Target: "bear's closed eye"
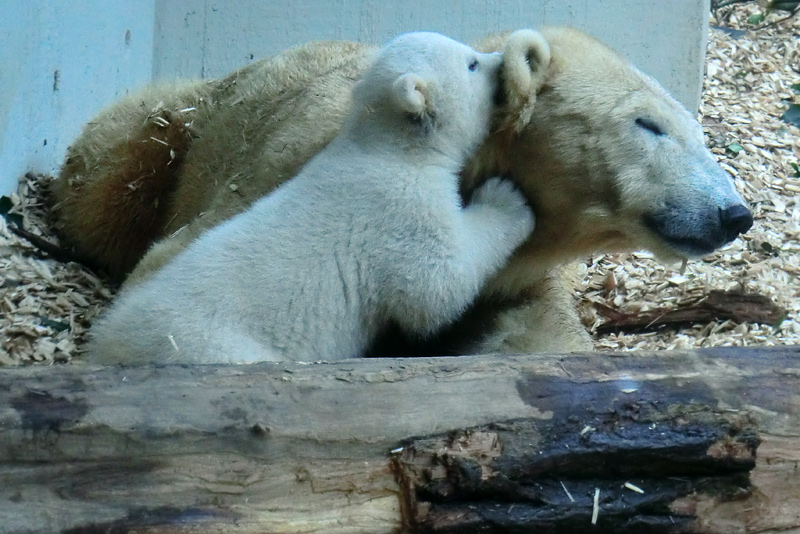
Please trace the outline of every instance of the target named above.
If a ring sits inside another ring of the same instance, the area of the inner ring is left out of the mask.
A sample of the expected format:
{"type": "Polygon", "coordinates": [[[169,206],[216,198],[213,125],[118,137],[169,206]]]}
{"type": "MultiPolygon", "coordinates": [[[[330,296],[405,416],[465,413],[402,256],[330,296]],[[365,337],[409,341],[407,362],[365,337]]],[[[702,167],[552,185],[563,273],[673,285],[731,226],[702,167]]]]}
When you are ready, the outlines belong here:
{"type": "Polygon", "coordinates": [[[634,121],[638,126],[645,129],[658,136],[662,136],[666,134],[664,132],[657,124],[650,120],[645,118],[638,118],[634,121]]]}

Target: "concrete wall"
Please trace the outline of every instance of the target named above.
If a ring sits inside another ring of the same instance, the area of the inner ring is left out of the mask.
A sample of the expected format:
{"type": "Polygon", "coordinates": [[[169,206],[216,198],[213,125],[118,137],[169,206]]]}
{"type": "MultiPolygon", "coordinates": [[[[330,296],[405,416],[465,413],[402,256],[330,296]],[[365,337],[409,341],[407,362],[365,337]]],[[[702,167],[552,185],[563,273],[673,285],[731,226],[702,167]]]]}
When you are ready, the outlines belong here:
{"type": "Polygon", "coordinates": [[[82,126],[99,108],[152,79],[165,80],[180,77],[216,77],[256,59],[308,40],[349,39],[378,44],[404,30],[434,30],[468,42],[495,31],[551,24],[568,24],[589,32],[623,52],[638,66],[658,79],[690,109],[698,108],[707,31],[709,0],[504,0],[488,3],[476,0],[236,0],[0,0],[0,195],[12,191],[25,171],[55,172],[67,147],[82,126]]]}
{"type": "Polygon", "coordinates": [[[68,145],[97,110],[132,89],[142,86],[152,78],[154,0],[0,0],[0,130],[0,194],[7,194],[16,188],[19,177],[27,171],[51,172],[59,166],[68,145]]]}
{"type": "Polygon", "coordinates": [[[177,76],[218,77],[257,58],[273,54],[291,46],[312,40],[345,39],[378,44],[403,31],[418,30],[437,31],[466,42],[474,41],[492,32],[544,25],[571,25],[594,35],[626,55],[637,66],[663,83],[677,98],[691,109],[698,109],[708,25],[709,0],[504,0],[493,2],[473,0],[314,0],[229,2],[225,0],[157,0],[156,49],[153,66],[155,79],[171,79],[177,76]]]}

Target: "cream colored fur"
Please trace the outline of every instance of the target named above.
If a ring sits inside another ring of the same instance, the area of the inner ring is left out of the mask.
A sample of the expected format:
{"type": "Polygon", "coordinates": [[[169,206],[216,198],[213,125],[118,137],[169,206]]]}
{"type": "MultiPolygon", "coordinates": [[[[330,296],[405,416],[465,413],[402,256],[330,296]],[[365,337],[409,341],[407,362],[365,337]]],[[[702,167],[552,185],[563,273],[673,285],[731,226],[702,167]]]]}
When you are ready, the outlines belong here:
{"type": "Polygon", "coordinates": [[[460,318],[490,276],[496,273],[533,229],[533,216],[522,194],[509,182],[494,178],[478,187],[469,206],[461,207],[458,173],[488,131],[502,58],[497,54],[480,54],[464,45],[434,33],[410,33],[390,41],[354,89],[354,103],[341,133],[306,165],[296,177],[237,216],[201,236],[160,271],[122,295],[92,331],[90,354],[97,362],[159,361],[213,363],[271,360],[335,360],[362,356],[388,324],[398,325],[408,336],[424,338],[460,318]]]}
{"type": "MultiPolygon", "coordinates": [[[[495,129],[462,172],[462,190],[465,196],[490,176],[504,175],[517,182],[534,208],[537,224],[533,235],[487,287],[469,317],[477,321],[455,326],[445,339],[424,348],[429,353],[564,351],[590,349],[589,337],[577,318],[570,285],[562,275],[565,264],[593,253],[648,248],[669,259],[701,254],[736,236],[736,228],[719,228],[719,213],[732,207],[746,211],[730,180],[704,148],[701,130],[694,118],[654,82],[601,42],[569,28],[543,28],[487,38],[478,48],[485,51],[505,50],[505,103],[495,122],[495,129]]],[[[369,61],[373,49],[352,43],[329,42],[309,44],[255,64],[226,78],[224,97],[213,97],[213,114],[192,126],[197,134],[174,177],[165,179],[174,188],[148,204],[150,216],[164,223],[156,230],[141,228],[136,197],[122,207],[105,191],[110,183],[129,183],[97,166],[65,166],[60,180],[70,180],[59,196],[64,217],[78,219],[78,223],[64,225],[64,236],[99,264],[121,264],[112,251],[84,241],[80,228],[101,228],[111,242],[123,244],[144,237],[156,243],[128,278],[131,286],[155,272],[198,235],[235,214],[291,177],[338,133],[350,104],[350,89],[369,61]]],[[[88,147],[110,166],[128,149],[119,137],[100,136],[88,127],[69,155],[78,159],[88,147]]],[[[141,126],[147,116],[132,97],[113,109],[135,108],[120,128],[129,138],[146,137],[141,126]]],[[[178,93],[168,87],[161,90],[165,101],[178,93]]],[[[116,273],[122,275],[134,266],[130,261],[116,273]]],[[[208,90],[206,84],[197,84],[197,92],[208,90]]]]}

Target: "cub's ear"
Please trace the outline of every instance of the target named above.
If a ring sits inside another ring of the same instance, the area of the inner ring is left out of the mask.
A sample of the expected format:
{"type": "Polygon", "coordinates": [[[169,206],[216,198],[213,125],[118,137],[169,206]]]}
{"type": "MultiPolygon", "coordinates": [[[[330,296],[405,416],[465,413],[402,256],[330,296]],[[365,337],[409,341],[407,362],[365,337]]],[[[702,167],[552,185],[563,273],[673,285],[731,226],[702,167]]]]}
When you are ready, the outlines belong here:
{"type": "Polygon", "coordinates": [[[396,106],[402,111],[414,115],[421,116],[426,114],[430,106],[430,97],[426,82],[419,76],[412,73],[402,75],[393,83],[393,94],[396,106]]]}
{"type": "Polygon", "coordinates": [[[503,51],[504,58],[503,69],[504,90],[507,98],[506,123],[511,124],[517,132],[522,130],[530,121],[537,95],[547,78],[551,57],[551,51],[548,43],[541,33],[528,29],[514,31],[507,39],[503,51]]]}

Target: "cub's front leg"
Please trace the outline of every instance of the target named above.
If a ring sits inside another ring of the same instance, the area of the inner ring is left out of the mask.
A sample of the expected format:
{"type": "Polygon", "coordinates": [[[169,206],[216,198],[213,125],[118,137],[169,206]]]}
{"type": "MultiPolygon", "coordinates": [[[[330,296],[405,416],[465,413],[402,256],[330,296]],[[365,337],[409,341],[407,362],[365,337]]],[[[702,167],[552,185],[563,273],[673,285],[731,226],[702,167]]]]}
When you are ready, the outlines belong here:
{"type": "Polygon", "coordinates": [[[488,254],[493,257],[487,259],[492,265],[492,271],[498,270],[507,260],[520,244],[531,235],[534,227],[534,215],[523,195],[511,181],[499,178],[491,178],[476,189],[468,206],[464,209],[465,223],[465,235],[475,240],[476,254],[488,254]],[[496,258],[500,258],[501,264],[495,264],[496,258]]]}
{"type": "Polygon", "coordinates": [[[389,258],[395,272],[393,294],[387,297],[392,312],[390,316],[407,334],[426,337],[455,321],[473,304],[480,291],[508,260],[517,247],[533,232],[534,216],[521,193],[511,182],[499,179],[491,179],[477,189],[470,204],[464,208],[454,204],[451,218],[445,217],[440,224],[449,230],[433,230],[433,234],[440,234],[426,243],[415,242],[399,248],[405,257],[389,258]],[[407,258],[408,250],[416,250],[417,256],[413,261],[407,258]]]}

